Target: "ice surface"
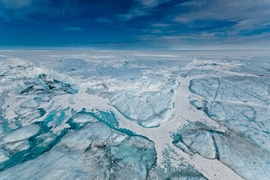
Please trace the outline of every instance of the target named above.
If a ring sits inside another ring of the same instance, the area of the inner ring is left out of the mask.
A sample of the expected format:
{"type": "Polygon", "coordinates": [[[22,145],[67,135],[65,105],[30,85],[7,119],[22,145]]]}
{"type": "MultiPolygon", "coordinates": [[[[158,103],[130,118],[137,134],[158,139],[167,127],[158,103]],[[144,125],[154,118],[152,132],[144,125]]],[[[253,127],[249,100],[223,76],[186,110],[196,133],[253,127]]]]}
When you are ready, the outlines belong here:
{"type": "Polygon", "coordinates": [[[36,134],[39,130],[39,128],[38,126],[33,124],[34,125],[31,125],[20,128],[8,133],[1,136],[0,146],[4,145],[4,144],[16,142],[24,140],[29,138],[36,134]]]}
{"type": "Polygon", "coordinates": [[[270,84],[267,80],[263,78],[247,77],[245,76],[241,77],[233,76],[223,78],[210,78],[196,79],[192,80],[190,86],[190,90],[195,93],[200,95],[205,98],[217,101],[233,101],[247,103],[252,103],[263,104],[268,105],[269,103],[268,88],[270,84]]]}
{"type": "Polygon", "coordinates": [[[220,72],[216,71],[212,69],[192,69],[186,73],[183,73],[182,76],[185,77],[199,76],[212,75],[219,74],[220,76],[220,72]]]}
{"type": "Polygon", "coordinates": [[[52,92],[56,94],[61,94],[66,93],[73,94],[77,93],[77,90],[73,88],[72,88],[70,84],[64,83],[60,81],[55,79],[51,79],[45,74],[40,74],[39,76],[32,79],[23,80],[26,87],[26,88],[21,91],[21,94],[38,93],[52,92]]]}
{"type": "Polygon", "coordinates": [[[239,133],[251,142],[256,144],[268,151],[270,150],[269,142],[270,144],[269,127],[269,110],[268,106],[269,102],[268,87],[269,89],[268,81],[264,83],[263,79],[256,78],[240,77],[236,78],[232,77],[233,78],[219,79],[220,80],[214,79],[198,79],[191,81],[190,89],[193,92],[200,95],[205,98],[205,102],[193,102],[196,107],[202,110],[211,118],[226,126],[234,131],[239,133]],[[219,85],[215,84],[214,82],[219,82],[219,85]]]}
{"type": "Polygon", "coordinates": [[[270,113],[269,53],[263,52],[253,54],[249,52],[215,52],[137,51],[91,51],[87,50],[69,51],[57,50],[53,51],[0,51],[0,88],[0,179],[140,179],[189,179],[193,180],[210,179],[270,179],[270,113]]]}
{"type": "Polygon", "coordinates": [[[0,163],[4,162],[4,161],[8,160],[8,157],[6,156],[4,151],[2,150],[0,150],[0,163]]]}
{"type": "Polygon", "coordinates": [[[177,147],[177,143],[181,142],[193,153],[197,153],[206,158],[214,158],[218,160],[227,165],[245,179],[269,179],[270,176],[269,169],[270,171],[269,162],[270,153],[263,150],[259,148],[234,132],[230,132],[224,133],[215,131],[210,128],[199,122],[189,123],[182,127],[177,133],[180,137],[178,139],[176,135],[174,135],[174,143],[177,147]]]}
{"type": "Polygon", "coordinates": [[[140,88],[143,90],[145,88],[149,89],[154,88],[160,83],[160,91],[144,91],[140,93],[135,90],[118,90],[114,91],[110,97],[111,106],[112,105],[128,119],[137,121],[141,126],[146,127],[155,127],[159,126],[161,122],[168,121],[172,114],[174,108],[173,101],[173,94],[174,96],[173,90],[178,86],[178,82],[167,80],[164,86],[160,81],[154,84],[146,83],[148,82],[143,82],[140,88]]]}
{"type": "Polygon", "coordinates": [[[192,134],[187,132],[195,132],[196,127],[182,134],[188,136],[182,139],[183,143],[194,153],[198,153],[203,156],[208,158],[208,156],[203,152],[204,148],[208,148],[209,152],[216,152],[215,157],[231,168],[241,176],[246,179],[269,179],[269,164],[270,156],[269,151],[270,147],[269,124],[269,89],[270,85],[268,79],[266,78],[267,74],[261,76],[266,71],[262,71],[260,76],[254,76],[258,73],[255,65],[254,71],[249,71],[250,75],[244,74],[241,76],[232,75],[225,77],[210,77],[196,78],[190,81],[189,91],[202,97],[201,99],[193,100],[189,102],[198,109],[204,111],[208,117],[229,128],[229,131],[225,134],[216,132],[212,130],[207,132],[204,131],[203,134],[209,134],[211,137],[204,136],[203,140],[197,141],[197,138],[201,137],[202,132],[192,134]],[[203,147],[197,149],[199,143],[203,147]],[[205,141],[212,141],[215,143],[209,143],[205,141]],[[210,144],[215,145],[211,148],[210,144]]]}
{"type": "Polygon", "coordinates": [[[100,179],[113,179],[117,178],[122,179],[130,178],[135,179],[145,179],[155,162],[156,157],[153,143],[141,137],[131,137],[118,131],[111,129],[107,126],[96,121],[91,123],[83,128],[78,130],[72,130],[53,148],[48,152],[34,159],[13,167],[1,173],[1,177],[5,179],[14,179],[18,178],[23,179],[35,178],[42,179],[54,178],[59,179],[72,179],[74,178],[91,179],[95,178],[100,179]],[[18,173],[11,175],[12,171],[16,171],[18,173]]]}

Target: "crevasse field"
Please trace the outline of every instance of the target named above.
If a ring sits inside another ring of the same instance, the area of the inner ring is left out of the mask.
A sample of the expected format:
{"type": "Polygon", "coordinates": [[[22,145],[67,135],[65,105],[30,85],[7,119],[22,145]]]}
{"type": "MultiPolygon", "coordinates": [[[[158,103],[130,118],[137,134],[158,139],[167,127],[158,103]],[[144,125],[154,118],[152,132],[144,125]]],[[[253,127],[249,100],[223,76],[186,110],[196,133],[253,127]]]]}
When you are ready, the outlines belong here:
{"type": "Polygon", "coordinates": [[[255,179],[266,180],[270,178],[270,53],[266,51],[114,51],[88,50],[23,50],[5,51],[1,50],[0,56],[0,180],[48,180],[127,179],[179,179],[190,180],[213,179],[217,180],[226,179],[255,179]]]}

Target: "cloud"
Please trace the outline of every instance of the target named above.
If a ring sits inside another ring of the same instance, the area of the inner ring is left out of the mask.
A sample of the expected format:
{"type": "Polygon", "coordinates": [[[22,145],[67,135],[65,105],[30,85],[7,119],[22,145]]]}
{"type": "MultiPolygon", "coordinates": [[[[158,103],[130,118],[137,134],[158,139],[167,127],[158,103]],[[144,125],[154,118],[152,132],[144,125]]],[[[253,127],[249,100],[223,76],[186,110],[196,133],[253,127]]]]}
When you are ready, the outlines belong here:
{"type": "Polygon", "coordinates": [[[140,4],[145,8],[151,8],[155,7],[161,3],[166,2],[168,1],[166,0],[137,0],[139,4],[140,4]]]}
{"type": "Polygon", "coordinates": [[[155,23],[150,26],[157,27],[167,27],[172,26],[170,24],[162,23],[155,23]]]}
{"type": "Polygon", "coordinates": [[[28,6],[32,3],[32,0],[0,0],[5,6],[5,7],[9,8],[13,8],[17,9],[18,8],[22,8],[28,6]]]}
{"type": "Polygon", "coordinates": [[[111,24],[112,22],[112,20],[110,19],[100,17],[96,19],[96,22],[107,24],[111,24]]]}
{"type": "Polygon", "coordinates": [[[0,10],[0,18],[3,18],[5,21],[10,22],[10,21],[9,17],[0,10]]]}
{"type": "Polygon", "coordinates": [[[69,31],[75,31],[79,32],[83,31],[83,29],[79,27],[74,26],[70,26],[68,27],[64,27],[64,30],[69,31]]]}
{"type": "Polygon", "coordinates": [[[222,38],[224,37],[219,37],[214,33],[200,33],[202,34],[182,35],[155,36],[153,35],[139,36],[141,42],[151,45],[160,45],[167,46],[171,49],[208,49],[214,50],[215,49],[246,49],[244,48],[261,49],[268,48],[270,44],[269,37],[270,39],[270,32],[263,35],[256,35],[248,37],[241,36],[236,38],[234,37],[230,37],[222,38]]]}
{"type": "MultiPolygon", "coordinates": [[[[236,44],[258,42],[270,42],[270,37],[268,32],[270,32],[270,1],[268,0],[209,0],[113,0],[115,1],[107,0],[0,0],[0,20],[5,21],[15,21],[9,27],[13,26],[19,33],[20,27],[29,28],[30,33],[32,27],[38,28],[41,35],[45,28],[53,28],[57,27],[57,31],[50,34],[64,32],[59,37],[82,31],[80,34],[86,37],[91,34],[96,33],[96,38],[113,39],[120,39],[126,41],[142,42],[146,44],[172,44],[176,45],[181,44],[195,44],[199,46],[206,44],[236,44]]],[[[9,28],[5,31],[11,35],[9,28]]]]}
{"type": "Polygon", "coordinates": [[[233,0],[221,0],[217,1],[213,0],[193,0],[178,5],[178,9],[189,9],[189,11],[184,13],[179,13],[172,19],[176,22],[187,24],[197,20],[221,20],[232,21],[236,21],[239,23],[234,27],[238,30],[243,30],[256,28],[256,26],[260,27],[264,23],[269,22],[270,13],[269,8],[270,10],[270,1],[268,0],[252,1],[254,0],[241,0],[237,1],[233,0]]]}
{"type": "Polygon", "coordinates": [[[136,17],[142,16],[146,16],[151,14],[151,10],[152,10],[156,7],[161,4],[170,1],[168,0],[136,0],[132,7],[131,8],[126,14],[122,14],[118,15],[119,19],[122,20],[129,20],[136,17]]]}

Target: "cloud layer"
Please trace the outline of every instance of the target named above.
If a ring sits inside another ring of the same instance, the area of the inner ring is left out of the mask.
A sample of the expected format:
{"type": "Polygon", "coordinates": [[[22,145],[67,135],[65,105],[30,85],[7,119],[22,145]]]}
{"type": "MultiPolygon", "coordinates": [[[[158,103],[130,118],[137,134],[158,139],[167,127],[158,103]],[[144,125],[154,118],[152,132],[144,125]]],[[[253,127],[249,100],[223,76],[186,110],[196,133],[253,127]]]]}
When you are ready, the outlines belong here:
{"type": "Polygon", "coordinates": [[[85,45],[106,44],[130,44],[141,46],[180,47],[187,46],[191,47],[224,45],[229,46],[263,46],[269,45],[270,27],[270,0],[240,0],[236,1],[230,0],[127,0],[60,0],[0,0],[0,19],[1,33],[5,35],[6,39],[0,40],[0,46],[10,45],[23,44],[27,45],[27,41],[37,45],[47,44],[45,45],[85,45]]]}

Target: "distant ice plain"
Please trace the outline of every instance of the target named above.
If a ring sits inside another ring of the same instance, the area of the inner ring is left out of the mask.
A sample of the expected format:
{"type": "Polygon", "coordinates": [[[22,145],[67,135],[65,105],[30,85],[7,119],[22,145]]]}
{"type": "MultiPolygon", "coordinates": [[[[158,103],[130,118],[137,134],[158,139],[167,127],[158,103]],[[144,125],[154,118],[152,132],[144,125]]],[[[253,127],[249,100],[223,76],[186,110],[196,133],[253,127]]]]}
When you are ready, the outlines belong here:
{"type": "Polygon", "coordinates": [[[270,179],[270,52],[261,50],[209,51],[131,51],[89,50],[14,50],[8,51],[0,50],[0,178],[9,179],[270,179]]]}

